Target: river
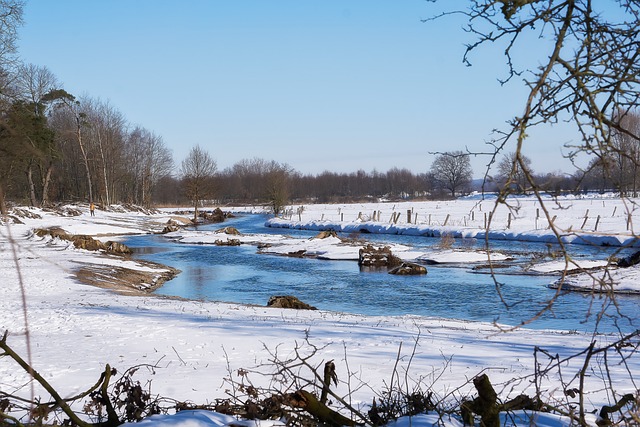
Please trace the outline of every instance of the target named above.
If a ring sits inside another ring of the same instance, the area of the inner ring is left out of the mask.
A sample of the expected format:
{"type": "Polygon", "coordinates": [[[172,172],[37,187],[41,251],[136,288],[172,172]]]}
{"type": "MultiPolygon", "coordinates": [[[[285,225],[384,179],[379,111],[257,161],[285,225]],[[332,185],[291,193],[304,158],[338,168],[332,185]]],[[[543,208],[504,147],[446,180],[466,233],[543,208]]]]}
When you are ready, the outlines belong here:
{"type": "MultiPolygon", "coordinates": [[[[596,326],[600,332],[629,331],[639,329],[640,296],[618,295],[615,308],[609,299],[574,292],[559,294],[545,286],[555,278],[550,276],[499,274],[494,278],[488,274],[480,274],[468,266],[430,265],[426,276],[395,276],[382,272],[362,272],[355,261],[332,261],[257,254],[255,246],[236,246],[192,245],[177,243],[159,234],[129,237],[125,243],[134,250],[136,257],[172,266],[183,271],[176,278],[164,284],[156,293],[192,299],[263,305],[274,295],[292,295],[320,309],[366,315],[402,316],[407,315],[439,317],[464,320],[496,322],[507,325],[518,325],[529,320],[555,297],[553,307],[536,320],[526,324],[526,328],[592,332],[596,326]],[[604,306],[607,315],[597,319],[604,306]]],[[[264,228],[265,215],[245,215],[225,221],[224,226],[234,226],[244,233],[285,234],[307,238],[317,232],[264,228]]],[[[367,234],[360,236],[375,242],[395,242],[420,248],[426,248],[438,244],[440,239],[414,236],[378,235],[367,234]]],[[[508,250],[519,255],[549,251],[544,244],[509,242],[494,242],[493,250],[508,250]]],[[[578,252],[573,256],[607,257],[607,248],[571,247],[578,252]]],[[[200,226],[200,230],[216,230],[222,224],[200,226]]],[[[484,242],[471,242],[480,247],[484,242]]]]}

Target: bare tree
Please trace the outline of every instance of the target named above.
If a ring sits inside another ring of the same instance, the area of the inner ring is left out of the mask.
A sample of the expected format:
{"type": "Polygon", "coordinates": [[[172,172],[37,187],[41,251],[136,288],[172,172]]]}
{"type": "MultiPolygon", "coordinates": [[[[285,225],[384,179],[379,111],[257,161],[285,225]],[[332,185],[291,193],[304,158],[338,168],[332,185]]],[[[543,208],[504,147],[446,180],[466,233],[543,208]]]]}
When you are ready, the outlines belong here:
{"type": "Polygon", "coordinates": [[[266,198],[274,215],[277,216],[282,213],[289,197],[289,178],[292,172],[292,168],[285,164],[280,164],[274,161],[268,164],[265,177],[266,187],[266,198]]]}
{"type": "Polygon", "coordinates": [[[519,159],[515,152],[512,152],[504,155],[498,164],[498,176],[497,174],[498,184],[502,187],[508,187],[514,190],[518,193],[523,193],[527,191],[529,186],[526,176],[522,169],[521,164],[524,164],[531,175],[533,175],[533,171],[531,167],[531,160],[523,154],[520,155],[521,159],[519,159]]]}
{"type": "MultiPolygon", "coordinates": [[[[93,189],[91,168],[86,138],[88,124],[87,119],[87,115],[80,102],[74,96],[62,89],[58,89],[50,92],[43,97],[43,101],[48,102],[53,102],[59,110],[64,110],[66,114],[62,114],[61,118],[67,118],[65,128],[68,138],[74,139],[80,151],[82,163],[84,167],[87,186],[88,199],[89,203],[93,203],[93,189]]],[[[66,122],[63,119],[61,123],[66,122]]]]}
{"type": "Polygon", "coordinates": [[[170,175],[173,169],[173,160],[171,152],[165,145],[161,137],[150,131],[141,127],[137,127],[129,134],[128,141],[128,150],[131,155],[132,169],[134,172],[134,195],[136,203],[140,203],[147,207],[151,206],[153,189],[159,180],[170,175]]]}
{"type": "Polygon", "coordinates": [[[468,190],[472,177],[473,172],[470,163],[469,155],[460,151],[453,151],[437,155],[431,167],[431,172],[436,182],[440,187],[449,191],[451,197],[455,197],[457,193],[468,190]]]}
{"type": "MultiPolygon", "coordinates": [[[[23,64],[17,68],[15,82],[14,81],[15,92],[19,98],[31,103],[36,108],[45,108],[46,106],[42,101],[46,94],[61,87],[60,83],[52,71],[45,66],[40,66],[33,64],[23,64]]],[[[44,111],[36,111],[36,113],[44,114],[44,111]]]]}
{"type": "Polygon", "coordinates": [[[96,182],[98,197],[104,203],[108,205],[112,204],[116,183],[123,172],[125,135],[126,131],[126,120],[123,114],[107,101],[83,97],[80,101],[86,120],[86,150],[91,153],[93,175],[99,178],[96,182]]]}
{"type": "Polygon", "coordinates": [[[181,165],[181,173],[187,195],[192,201],[194,205],[194,222],[196,222],[198,217],[198,207],[201,202],[212,194],[212,181],[217,168],[216,162],[211,158],[209,154],[198,145],[197,145],[190,150],[188,155],[183,161],[181,165]]]}

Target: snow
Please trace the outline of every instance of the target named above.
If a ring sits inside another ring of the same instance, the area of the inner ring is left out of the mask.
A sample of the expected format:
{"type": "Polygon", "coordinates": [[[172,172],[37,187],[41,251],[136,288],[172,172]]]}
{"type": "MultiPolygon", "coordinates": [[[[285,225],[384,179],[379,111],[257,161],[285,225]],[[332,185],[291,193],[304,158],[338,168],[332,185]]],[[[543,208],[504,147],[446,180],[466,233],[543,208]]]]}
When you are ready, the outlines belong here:
{"type": "Polygon", "coordinates": [[[509,205],[501,204],[495,207],[495,200],[478,200],[471,198],[466,200],[352,204],[319,204],[290,207],[288,220],[272,219],[267,223],[269,227],[299,228],[313,230],[331,230],[349,233],[354,232],[384,233],[389,234],[438,236],[449,233],[452,237],[497,240],[512,240],[556,243],[557,237],[549,226],[552,221],[564,243],[631,247],[640,245],[632,226],[640,220],[640,212],[636,200],[630,200],[565,197],[561,199],[546,198],[545,205],[548,216],[539,200],[533,197],[517,197],[509,205]],[[398,222],[392,222],[393,214],[398,215],[398,222]]]}
{"type": "MultiPolygon", "coordinates": [[[[89,234],[108,241],[122,235],[162,230],[171,213],[145,215],[136,213],[96,211],[96,216],[90,218],[87,207],[81,207],[82,216],[68,217],[31,208],[41,219],[21,219],[25,224],[1,225],[0,243],[0,332],[9,331],[7,343],[22,355],[27,354],[27,327],[34,368],[64,396],[74,395],[94,384],[109,363],[121,373],[130,367],[141,366],[135,378],[151,387],[152,394],[200,404],[227,397],[228,377],[237,378],[238,369],[247,369],[255,386],[275,387],[263,373],[272,373],[274,354],[285,361],[298,350],[318,366],[333,358],[341,381],[335,391],[343,397],[351,392],[351,402],[359,408],[370,404],[374,393],[398,380],[395,365],[410,387],[430,387],[436,398],[451,402],[474,393],[470,379],[482,372],[489,375],[502,400],[523,393],[533,395],[535,386],[528,379],[512,383],[512,379],[531,375],[536,364],[536,345],[563,358],[585,349],[593,339],[601,347],[619,339],[612,335],[586,335],[561,331],[516,330],[503,334],[492,324],[412,316],[363,316],[324,311],[300,311],[234,304],[127,295],[80,283],[75,275],[78,265],[121,266],[147,272],[151,267],[128,259],[105,258],[103,254],[79,250],[58,239],[36,237],[32,229],[58,225],[72,234],[89,234]],[[23,293],[26,303],[24,317],[21,310],[23,293]]],[[[228,236],[247,242],[273,243],[271,250],[292,251],[304,249],[319,257],[352,259],[354,248],[332,238],[301,241],[275,236],[228,236]]],[[[563,212],[567,217],[590,206],[589,217],[616,210],[616,215],[602,221],[599,229],[618,242],[633,238],[619,212],[625,208],[621,201],[569,200],[574,207],[563,212]]],[[[206,411],[191,411],[152,417],[138,424],[160,426],[206,426],[239,425],[234,418],[206,411]]],[[[470,200],[458,202],[427,202],[423,203],[397,204],[397,211],[412,205],[421,218],[433,211],[432,222],[443,222],[447,211],[451,217],[482,205],[485,212],[490,206],[487,201],[470,200]]],[[[29,376],[5,356],[0,359],[0,391],[29,397],[29,376]]],[[[304,224],[312,224],[312,216],[327,217],[339,210],[346,216],[358,211],[390,210],[389,204],[304,206],[304,224]]],[[[587,409],[596,409],[611,402],[596,374],[585,379],[587,409]]],[[[540,383],[546,397],[564,402],[572,401],[560,387],[554,371],[540,383]]],[[[201,234],[185,230],[169,234],[172,239],[209,244],[221,238],[220,233],[201,234]]],[[[623,367],[615,365],[610,373],[619,393],[636,392],[623,367]]],[[[637,268],[615,270],[621,286],[636,289],[640,281],[637,268]]],[[[439,417],[429,414],[396,421],[392,426],[429,426],[437,424],[439,417]]],[[[536,425],[568,426],[568,419],[546,414],[536,414],[536,425]]],[[[583,359],[570,359],[562,366],[562,374],[567,380],[582,369],[583,359]]],[[[472,234],[459,219],[450,228],[430,226],[433,231],[472,234]]],[[[536,204],[522,201],[519,218],[510,225],[534,223],[523,214],[536,204]]],[[[487,255],[458,252],[460,262],[481,262],[487,255]]],[[[503,235],[536,237],[539,230],[526,231],[524,226],[503,235]]],[[[629,372],[640,372],[638,356],[625,360],[629,372]]],[[[408,247],[405,252],[408,257],[437,259],[437,254],[414,253],[408,247]]],[[[568,276],[576,286],[593,286],[581,275],[568,276]]],[[[282,425],[277,422],[242,422],[242,425],[282,425]]],[[[576,219],[558,218],[558,224],[576,224],[576,219]]],[[[459,419],[446,419],[443,425],[460,426],[459,419]]],[[[424,229],[414,224],[405,228],[413,233],[424,229]]],[[[516,424],[530,425],[525,418],[516,424]]],[[[36,394],[46,396],[37,386],[36,394]]],[[[576,387],[576,380],[567,386],[576,387]]]]}

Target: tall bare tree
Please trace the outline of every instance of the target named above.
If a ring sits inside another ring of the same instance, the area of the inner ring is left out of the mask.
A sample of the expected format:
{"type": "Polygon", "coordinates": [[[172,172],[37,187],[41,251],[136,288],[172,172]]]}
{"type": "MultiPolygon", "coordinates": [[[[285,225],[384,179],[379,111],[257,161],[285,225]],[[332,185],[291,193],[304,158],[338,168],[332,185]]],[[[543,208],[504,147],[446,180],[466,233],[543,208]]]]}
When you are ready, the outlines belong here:
{"type": "Polygon", "coordinates": [[[161,137],[150,131],[137,125],[127,136],[127,152],[129,156],[130,163],[129,168],[133,178],[133,193],[134,201],[148,207],[152,204],[152,194],[154,186],[163,178],[169,176],[173,169],[173,160],[171,152],[165,145],[161,137]]]}
{"type": "Polygon", "coordinates": [[[503,188],[508,187],[518,193],[522,193],[526,192],[530,186],[527,180],[525,173],[523,172],[521,164],[524,164],[531,176],[533,176],[533,170],[531,167],[531,161],[526,155],[522,154],[518,157],[515,151],[507,154],[503,155],[497,166],[497,177],[499,185],[503,188]]]}
{"type": "Polygon", "coordinates": [[[215,160],[203,149],[198,144],[190,150],[187,157],[182,161],[181,168],[181,173],[187,195],[194,205],[194,222],[196,222],[198,217],[198,208],[201,202],[212,195],[213,189],[213,180],[217,167],[215,160]]]}
{"type": "Polygon", "coordinates": [[[108,205],[112,203],[113,195],[116,191],[116,185],[123,173],[125,151],[124,146],[127,122],[123,114],[113,106],[110,102],[87,97],[83,97],[80,102],[86,118],[86,150],[91,153],[93,174],[99,178],[96,190],[100,199],[108,205]]]}
{"type": "Polygon", "coordinates": [[[289,179],[293,170],[290,166],[273,161],[268,164],[265,177],[266,187],[266,192],[265,196],[274,215],[277,216],[282,213],[289,198],[289,179]]]}
{"type": "Polygon", "coordinates": [[[456,193],[467,191],[471,182],[473,174],[470,162],[469,154],[458,151],[453,151],[437,155],[431,166],[431,172],[439,187],[445,189],[450,193],[451,197],[456,197],[456,193]]]}
{"type": "Polygon", "coordinates": [[[60,117],[65,130],[61,135],[66,138],[73,139],[79,149],[87,183],[88,203],[94,203],[92,175],[86,135],[88,127],[87,115],[80,101],[76,100],[74,96],[62,89],[58,89],[50,92],[43,97],[44,102],[53,102],[59,110],[64,110],[64,112],[60,117]]]}

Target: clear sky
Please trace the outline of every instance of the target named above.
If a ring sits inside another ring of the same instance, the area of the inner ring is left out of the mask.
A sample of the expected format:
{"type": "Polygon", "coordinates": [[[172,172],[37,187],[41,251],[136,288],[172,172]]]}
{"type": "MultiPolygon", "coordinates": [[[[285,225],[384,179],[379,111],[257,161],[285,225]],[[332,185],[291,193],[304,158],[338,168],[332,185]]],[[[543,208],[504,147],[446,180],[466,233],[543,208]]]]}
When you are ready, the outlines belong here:
{"type": "MultiPolygon", "coordinates": [[[[124,114],[130,123],[142,126],[162,136],[178,164],[196,143],[208,150],[221,170],[244,158],[258,157],[286,163],[302,173],[369,171],[386,171],[392,167],[407,168],[416,173],[427,171],[435,157],[428,152],[460,150],[487,151],[492,129],[504,127],[505,122],[522,111],[525,93],[520,80],[501,87],[497,80],[507,72],[500,48],[485,47],[473,56],[472,68],[461,63],[465,45],[474,39],[462,30],[463,21],[454,18],[422,23],[437,10],[426,0],[332,0],[312,1],[290,0],[27,0],[18,50],[24,62],[48,67],[71,94],[107,100],[124,114]]],[[[569,170],[567,161],[562,159],[562,146],[573,138],[558,129],[531,136],[525,150],[536,172],[569,170]]],[[[487,159],[479,157],[472,160],[475,176],[482,176],[487,159]]],[[[460,0],[439,2],[448,7],[467,3],[460,0]]]]}

